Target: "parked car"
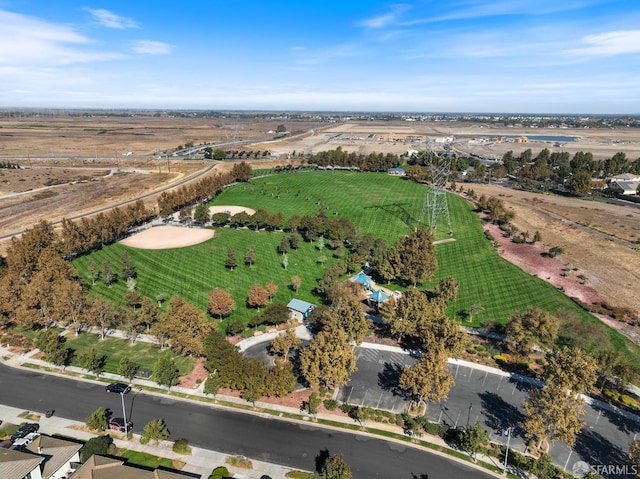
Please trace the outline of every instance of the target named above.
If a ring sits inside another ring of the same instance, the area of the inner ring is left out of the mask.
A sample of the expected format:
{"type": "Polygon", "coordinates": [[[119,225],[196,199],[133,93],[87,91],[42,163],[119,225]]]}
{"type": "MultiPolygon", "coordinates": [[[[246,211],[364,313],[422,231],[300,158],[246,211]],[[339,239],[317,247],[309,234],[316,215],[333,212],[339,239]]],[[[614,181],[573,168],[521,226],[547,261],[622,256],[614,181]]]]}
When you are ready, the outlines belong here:
{"type": "Polygon", "coordinates": [[[131,386],[123,383],[117,382],[119,383],[113,383],[107,386],[106,389],[107,392],[110,392],[122,394],[126,394],[130,392],[131,388],[131,386]]]}
{"type": "Polygon", "coordinates": [[[23,438],[29,434],[37,432],[39,429],[40,425],[36,423],[24,423],[10,438],[10,442],[14,442],[19,439],[23,438]]]}
{"type": "MultiPolygon", "coordinates": [[[[110,429],[125,432],[125,422],[123,418],[116,417],[109,420],[108,424],[110,429]]],[[[133,423],[130,420],[126,420],[126,430],[131,431],[133,427],[133,423]]]]}

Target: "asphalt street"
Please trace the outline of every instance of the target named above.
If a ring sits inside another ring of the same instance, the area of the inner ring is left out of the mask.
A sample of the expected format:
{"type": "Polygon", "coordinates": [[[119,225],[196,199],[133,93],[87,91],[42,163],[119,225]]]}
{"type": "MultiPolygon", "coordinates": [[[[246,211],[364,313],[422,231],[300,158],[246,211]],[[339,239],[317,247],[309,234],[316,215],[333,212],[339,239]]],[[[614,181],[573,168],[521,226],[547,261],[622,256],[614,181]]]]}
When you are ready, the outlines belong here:
{"type": "MultiPolygon", "coordinates": [[[[468,466],[410,446],[355,434],[325,429],[312,424],[302,424],[278,420],[270,417],[226,410],[205,405],[132,391],[126,397],[127,416],[134,422],[134,432],[140,433],[149,420],[163,418],[171,432],[171,439],[187,438],[192,445],[231,454],[240,454],[260,460],[308,470],[315,468],[315,459],[326,449],[332,454],[342,452],[353,470],[354,478],[445,479],[453,477],[485,478],[492,477],[468,466]]],[[[53,410],[62,417],[83,421],[99,406],[109,408],[116,417],[121,415],[121,395],[106,392],[104,385],[91,383],[0,365],[0,403],[27,410],[42,411],[53,410]]]]}

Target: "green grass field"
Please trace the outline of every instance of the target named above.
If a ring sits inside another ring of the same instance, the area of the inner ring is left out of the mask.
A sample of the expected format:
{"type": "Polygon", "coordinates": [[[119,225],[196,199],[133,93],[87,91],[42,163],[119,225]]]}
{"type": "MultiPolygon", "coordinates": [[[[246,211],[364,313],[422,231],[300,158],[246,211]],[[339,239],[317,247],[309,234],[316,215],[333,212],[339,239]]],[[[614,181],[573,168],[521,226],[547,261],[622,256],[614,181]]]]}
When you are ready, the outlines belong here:
{"type": "MultiPolygon", "coordinates": [[[[72,359],[71,365],[78,366],[78,358],[84,353],[89,352],[93,347],[97,352],[106,356],[105,372],[117,374],[120,360],[126,355],[141,368],[152,371],[159,354],[159,348],[153,344],[138,342],[131,345],[130,341],[121,339],[108,337],[101,341],[99,335],[89,334],[82,334],[78,336],[69,335],[67,338],[66,346],[74,350],[74,355],[72,359]]],[[[181,375],[188,374],[193,368],[194,362],[193,358],[181,356],[169,351],[164,351],[173,356],[181,375]]]]}
{"type": "MultiPolygon", "coordinates": [[[[250,285],[274,281],[280,288],[273,300],[286,303],[296,295],[289,287],[293,274],[302,277],[299,299],[317,303],[311,292],[324,269],[316,260],[322,254],[328,257],[325,267],[333,261],[330,250],[319,251],[310,244],[302,242],[299,251],[290,251],[288,270],[282,267],[282,258],[276,250],[283,233],[220,228],[213,239],[193,247],[168,250],[142,250],[126,248],[138,271],[137,286],[142,293],[153,298],[162,293],[167,299],[175,293],[206,310],[209,290],[219,287],[229,290],[237,303],[237,309],[228,320],[239,318],[246,322],[256,312],[245,305],[250,285]],[[240,264],[233,272],[223,268],[228,246],[235,248],[240,264]],[[258,262],[251,268],[241,263],[248,245],[255,247],[258,262]]],[[[461,283],[458,298],[448,312],[468,325],[478,325],[489,319],[504,324],[513,312],[536,306],[564,316],[569,312],[578,317],[582,325],[591,325],[592,337],[603,347],[610,342],[618,349],[634,355],[640,355],[637,348],[622,336],[579,308],[573,301],[539,278],[533,277],[498,256],[483,234],[480,219],[467,201],[455,195],[447,195],[455,242],[436,245],[439,268],[434,279],[422,288],[431,289],[440,278],[451,275],[461,283]],[[473,304],[482,304],[482,309],[469,322],[468,311],[473,304]]],[[[238,205],[257,209],[262,208],[271,213],[282,212],[284,216],[313,214],[323,207],[329,217],[336,215],[349,217],[362,232],[369,232],[392,241],[415,228],[424,200],[426,186],[383,174],[354,172],[322,172],[307,171],[258,178],[247,184],[238,184],[224,190],[212,203],[218,205],[238,205]]],[[[114,244],[73,262],[86,280],[86,265],[91,257],[100,267],[106,259],[118,270],[124,245],[114,244]]],[[[123,280],[109,288],[99,282],[91,290],[114,300],[121,300],[126,288],[123,280]]],[[[448,227],[441,221],[435,233],[435,239],[448,238],[448,227]]],[[[584,335],[584,331],[568,326],[565,333],[584,335]]]]}

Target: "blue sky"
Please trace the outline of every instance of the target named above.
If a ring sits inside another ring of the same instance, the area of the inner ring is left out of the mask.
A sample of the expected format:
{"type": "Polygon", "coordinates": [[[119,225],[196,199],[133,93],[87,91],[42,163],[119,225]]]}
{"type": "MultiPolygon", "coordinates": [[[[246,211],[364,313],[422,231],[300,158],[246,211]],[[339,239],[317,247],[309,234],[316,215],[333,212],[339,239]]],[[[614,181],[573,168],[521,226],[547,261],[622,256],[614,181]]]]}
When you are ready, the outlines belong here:
{"type": "Polygon", "coordinates": [[[131,108],[167,108],[356,111],[574,113],[640,114],[640,2],[583,0],[414,0],[402,3],[358,0],[153,1],[0,0],[0,106],[131,108]]]}

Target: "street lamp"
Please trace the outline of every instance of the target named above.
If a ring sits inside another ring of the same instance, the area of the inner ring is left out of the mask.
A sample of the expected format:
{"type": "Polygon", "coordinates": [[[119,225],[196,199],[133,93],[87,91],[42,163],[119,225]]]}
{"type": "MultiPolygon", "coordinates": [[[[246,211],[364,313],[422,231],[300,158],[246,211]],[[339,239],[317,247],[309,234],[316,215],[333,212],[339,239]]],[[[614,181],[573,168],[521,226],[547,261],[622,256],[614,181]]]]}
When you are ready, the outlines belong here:
{"type": "Polygon", "coordinates": [[[508,427],[503,433],[503,434],[508,436],[506,447],[505,458],[504,463],[503,474],[506,474],[507,470],[507,465],[509,448],[511,435],[512,427],[508,427]]]}
{"type": "Polygon", "coordinates": [[[120,393],[122,405],[125,434],[125,438],[129,437],[128,436],[128,429],[125,404],[124,397],[126,393],[126,389],[120,392],[120,393]]]}

